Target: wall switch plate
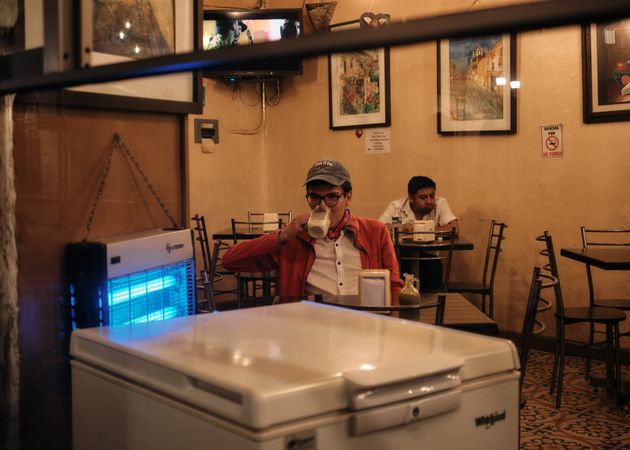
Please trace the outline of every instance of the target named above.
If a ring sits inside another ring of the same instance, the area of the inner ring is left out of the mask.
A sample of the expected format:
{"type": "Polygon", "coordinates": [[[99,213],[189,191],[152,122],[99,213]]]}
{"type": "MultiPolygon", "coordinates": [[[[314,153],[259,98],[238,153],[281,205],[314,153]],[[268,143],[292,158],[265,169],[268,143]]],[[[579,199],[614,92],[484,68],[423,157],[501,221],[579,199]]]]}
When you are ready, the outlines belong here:
{"type": "Polygon", "coordinates": [[[215,144],[219,144],[219,121],[216,119],[194,119],[194,143],[202,143],[206,140],[211,140],[215,144]]]}

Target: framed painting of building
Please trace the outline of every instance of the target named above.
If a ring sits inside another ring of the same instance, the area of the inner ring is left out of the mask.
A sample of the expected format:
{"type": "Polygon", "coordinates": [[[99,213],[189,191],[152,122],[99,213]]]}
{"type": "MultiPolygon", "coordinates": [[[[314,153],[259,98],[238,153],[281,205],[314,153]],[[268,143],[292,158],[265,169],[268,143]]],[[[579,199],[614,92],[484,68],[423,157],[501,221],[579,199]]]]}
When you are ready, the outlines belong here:
{"type": "Polygon", "coordinates": [[[515,36],[510,34],[442,40],[437,42],[437,62],[438,66],[437,87],[437,130],[440,135],[514,134],[516,130],[516,92],[520,84],[516,78],[515,49],[515,36]]]}
{"type": "MultiPolygon", "coordinates": [[[[358,128],[390,126],[389,48],[382,48],[329,54],[329,103],[330,129],[335,130],[358,128]]],[[[359,26],[359,20],[337,25],[338,29],[342,28],[346,29],[359,26]]],[[[336,26],[330,26],[333,31],[336,26]]]]}
{"type": "Polygon", "coordinates": [[[583,108],[583,122],[590,123],[624,121],[630,120],[630,19],[603,23],[591,23],[582,27],[583,108]]]}

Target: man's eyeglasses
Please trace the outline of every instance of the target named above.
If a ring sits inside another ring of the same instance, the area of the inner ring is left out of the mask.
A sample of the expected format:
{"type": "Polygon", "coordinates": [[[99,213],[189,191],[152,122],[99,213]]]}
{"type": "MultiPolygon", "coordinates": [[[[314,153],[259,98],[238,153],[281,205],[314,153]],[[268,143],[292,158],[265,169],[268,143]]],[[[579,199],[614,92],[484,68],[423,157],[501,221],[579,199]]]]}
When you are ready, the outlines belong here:
{"type": "Polygon", "coordinates": [[[322,198],[327,206],[332,208],[338,204],[339,198],[345,197],[345,194],[339,194],[333,193],[323,196],[313,193],[309,193],[305,196],[310,206],[314,208],[321,204],[322,198]]]}

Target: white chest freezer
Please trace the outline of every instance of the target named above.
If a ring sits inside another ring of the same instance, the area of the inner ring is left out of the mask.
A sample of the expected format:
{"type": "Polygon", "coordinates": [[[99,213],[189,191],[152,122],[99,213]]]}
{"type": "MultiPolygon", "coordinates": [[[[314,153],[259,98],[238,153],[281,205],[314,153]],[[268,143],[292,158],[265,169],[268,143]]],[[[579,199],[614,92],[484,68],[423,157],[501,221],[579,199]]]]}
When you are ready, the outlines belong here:
{"type": "Polygon", "coordinates": [[[178,318],[160,322],[76,330],[71,339],[74,450],[169,449],[359,450],[372,449],[517,449],[519,444],[518,356],[510,341],[309,302],[305,302],[178,318]]]}

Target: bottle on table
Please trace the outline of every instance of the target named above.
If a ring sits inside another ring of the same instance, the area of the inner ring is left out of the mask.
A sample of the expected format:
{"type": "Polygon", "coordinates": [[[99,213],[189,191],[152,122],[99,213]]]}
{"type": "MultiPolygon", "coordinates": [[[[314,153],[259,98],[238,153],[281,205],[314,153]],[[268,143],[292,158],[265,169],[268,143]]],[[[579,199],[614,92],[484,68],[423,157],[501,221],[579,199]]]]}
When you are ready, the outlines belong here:
{"type": "MultiPolygon", "coordinates": [[[[404,273],[405,283],[399,294],[399,301],[400,305],[419,305],[421,297],[419,291],[419,280],[412,274],[404,273]]],[[[411,311],[407,311],[401,310],[399,316],[400,318],[418,321],[419,319],[419,310],[418,309],[411,311]]]]}

